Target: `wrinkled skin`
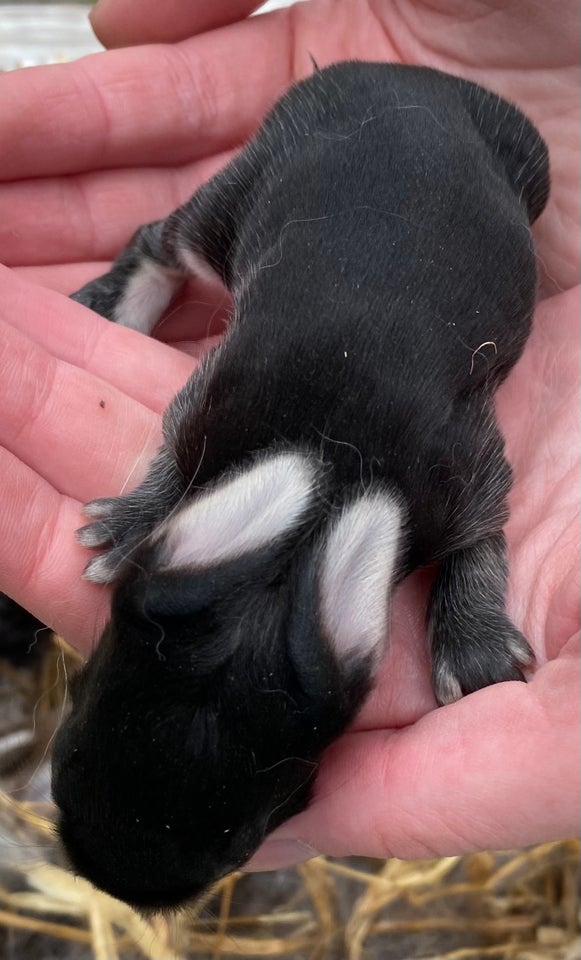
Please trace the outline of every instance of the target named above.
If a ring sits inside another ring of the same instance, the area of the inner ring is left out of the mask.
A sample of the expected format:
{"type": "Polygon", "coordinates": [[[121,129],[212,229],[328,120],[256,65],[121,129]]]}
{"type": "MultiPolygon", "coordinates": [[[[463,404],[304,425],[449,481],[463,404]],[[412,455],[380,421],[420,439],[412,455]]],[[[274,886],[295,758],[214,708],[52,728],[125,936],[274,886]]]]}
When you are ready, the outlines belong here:
{"type": "Polygon", "coordinates": [[[352,729],[325,755],[312,808],[279,829],[253,861],[256,867],[279,866],[313,853],[411,857],[517,845],[574,834],[578,829],[579,777],[578,313],[578,71],[577,4],[563,0],[558,13],[531,0],[446,0],[350,3],[315,0],[255,21],[235,22],[253,7],[242,0],[195,5],[172,0],[173,17],[155,0],[108,0],[94,15],[95,28],[108,45],[188,38],[176,46],[121,50],[71,65],[25,71],[0,77],[0,259],[15,270],[1,269],[0,413],[0,586],[86,652],[107,618],[107,593],[79,580],[86,555],[73,541],[82,502],[135,485],[158,442],[161,412],[219,330],[224,300],[198,285],[190,287],[159,332],[163,344],[106,323],[63,296],[103,270],[137,225],[163,215],[187,197],[255,128],[266,109],[292,80],[311,71],[310,52],[320,64],[350,57],[420,63],[462,74],[514,100],[537,124],[551,151],[553,183],[550,205],[535,229],[543,296],[526,353],[498,394],[499,418],[515,473],[508,534],[511,551],[509,612],[535,648],[539,664],[531,683],[489,687],[451,706],[435,710],[422,622],[429,571],[413,576],[401,587],[395,604],[391,645],[377,688],[352,729]]]}

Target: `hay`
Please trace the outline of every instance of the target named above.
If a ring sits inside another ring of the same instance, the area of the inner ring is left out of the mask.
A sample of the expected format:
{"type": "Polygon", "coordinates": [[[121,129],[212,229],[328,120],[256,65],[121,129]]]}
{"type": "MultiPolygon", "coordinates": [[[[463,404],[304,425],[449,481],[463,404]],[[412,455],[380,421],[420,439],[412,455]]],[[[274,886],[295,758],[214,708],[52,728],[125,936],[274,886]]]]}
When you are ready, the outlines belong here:
{"type": "MultiPolygon", "coordinates": [[[[100,960],[162,960],[194,958],[265,957],[406,960],[419,957],[435,960],[572,960],[581,954],[579,931],[579,886],[580,844],[575,840],[547,844],[521,851],[415,862],[359,860],[335,861],[320,857],[293,869],[266,875],[232,875],[219,882],[201,901],[176,917],[147,919],[66,871],[54,838],[54,811],[51,804],[22,799],[23,793],[0,792],[0,833],[4,839],[0,862],[0,955],[4,956],[2,936],[11,936],[12,956],[24,957],[28,951],[18,937],[34,935],[28,956],[58,956],[100,960]]],[[[58,722],[65,689],[64,676],[74,668],[76,655],[61,645],[55,646],[32,680],[13,675],[11,681],[24,687],[37,717],[45,715],[58,722]]]]}

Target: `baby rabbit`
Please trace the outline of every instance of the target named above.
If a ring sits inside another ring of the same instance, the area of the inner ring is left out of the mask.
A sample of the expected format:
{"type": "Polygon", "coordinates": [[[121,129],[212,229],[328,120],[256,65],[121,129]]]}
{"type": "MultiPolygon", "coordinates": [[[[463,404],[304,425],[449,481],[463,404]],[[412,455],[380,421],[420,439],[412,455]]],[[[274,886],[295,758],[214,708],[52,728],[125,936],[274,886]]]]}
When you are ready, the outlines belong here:
{"type": "Polygon", "coordinates": [[[426,68],[353,62],[336,64],[295,85],[273,108],[255,137],[232,162],[167,219],[140,228],[108,273],[77,292],[73,298],[115,321],[149,333],[187,274],[217,277],[232,293],[236,313],[227,334],[172,402],[164,417],[164,443],[139,487],[124,497],[94,501],[85,509],[92,522],[80,531],[81,543],[101,551],[86,567],[89,580],[115,583],[110,623],[84,670],[71,684],[72,712],[60,731],[54,748],[53,791],[60,813],[59,831],[72,866],[106,892],[142,908],[176,907],[249,858],[269,831],[306,805],[321,752],[351,721],[370,689],[387,638],[389,601],[395,585],[419,566],[439,562],[426,613],[436,698],[443,705],[495,681],[521,680],[532,650],[505,614],[507,494],[512,480],[495,418],[492,394],[520,356],[531,327],[537,277],[529,227],[544,208],[549,190],[547,148],[520,110],[473,83],[426,68]]]}

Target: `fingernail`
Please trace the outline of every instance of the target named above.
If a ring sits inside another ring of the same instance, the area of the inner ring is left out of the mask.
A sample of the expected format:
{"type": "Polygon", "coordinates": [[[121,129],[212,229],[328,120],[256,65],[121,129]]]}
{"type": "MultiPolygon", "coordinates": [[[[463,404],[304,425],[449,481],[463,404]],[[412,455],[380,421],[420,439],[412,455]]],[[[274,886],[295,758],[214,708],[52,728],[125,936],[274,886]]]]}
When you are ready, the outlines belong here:
{"type": "Polygon", "coordinates": [[[254,872],[267,871],[284,868],[314,857],[319,856],[319,852],[309,844],[301,840],[281,839],[277,840],[273,839],[265,842],[253,856],[241,869],[245,872],[254,872]]]}

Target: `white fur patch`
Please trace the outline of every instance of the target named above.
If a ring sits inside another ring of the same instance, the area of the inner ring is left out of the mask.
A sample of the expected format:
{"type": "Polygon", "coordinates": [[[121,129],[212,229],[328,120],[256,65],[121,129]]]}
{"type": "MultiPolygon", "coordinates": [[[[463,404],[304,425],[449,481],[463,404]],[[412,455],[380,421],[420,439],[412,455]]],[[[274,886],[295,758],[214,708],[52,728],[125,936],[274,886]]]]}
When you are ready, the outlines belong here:
{"type": "Polygon", "coordinates": [[[150,260],[144,260],[137,271],[130,279],[121,298],[115,307],[114,320],[122,325],[149,335],[152,331],[172,299],[177,289],[183,282],[183,276],[150,260]]]}
{"type": "Polygon", "coordinates": [[[156,536],[165,540],[163,565],[171,568],[193,565],[203,565],[233,559],[268,544],[296,525],[312,501],[315,487],[316,474],[312,464],[299,453],[273,455],[187,505],[161,527],[156,536]]]}
{"type": "Polygon", "coordinates": [[[201,255],[189,248],[180,246],[177,252],[179,258],[187,271],[193,275],[198,277],[210,285],[223,285],[221,278],[201,255]]]}
{"type": "Polygon", "coordinates": [[[388,628],[388,601],[394,577],[402,524],[402,511],[395,497],[386,493],[377,493],[361,498],[346,508],[332,529],[325,545],[319,583],[323,621],[335,653],[341,662],[373,654],[377,666],[381,658],[388,628]]]}

